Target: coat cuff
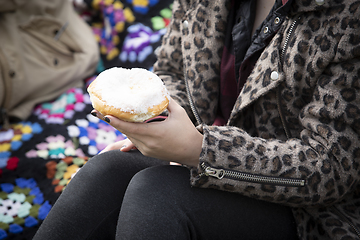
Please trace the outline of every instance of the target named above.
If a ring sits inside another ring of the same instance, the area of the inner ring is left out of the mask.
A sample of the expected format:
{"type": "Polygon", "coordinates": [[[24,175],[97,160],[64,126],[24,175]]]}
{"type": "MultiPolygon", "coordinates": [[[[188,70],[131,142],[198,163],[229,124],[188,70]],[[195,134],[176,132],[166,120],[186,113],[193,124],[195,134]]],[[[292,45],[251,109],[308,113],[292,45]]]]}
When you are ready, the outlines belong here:
{"type": "Polygon", "coordinates": [[[191,186],[198,187],[200,187],[205,184],[208,180],[208,176],[205,176],[202,169],[201,165],[203,162],[203,156],[206,151],[204,150],[207,148],[205,143],[206,135],[206,128],[207,126],[203,124],[199,124],[201,125],[196,126],[196,129],[204,136],[203,140],[202,151],[200,155],[199,164],[197,167],[188,167],[190,171],[190,182],[191,186]],[[205,133],[204,131],[205,129],[205,133]]]}

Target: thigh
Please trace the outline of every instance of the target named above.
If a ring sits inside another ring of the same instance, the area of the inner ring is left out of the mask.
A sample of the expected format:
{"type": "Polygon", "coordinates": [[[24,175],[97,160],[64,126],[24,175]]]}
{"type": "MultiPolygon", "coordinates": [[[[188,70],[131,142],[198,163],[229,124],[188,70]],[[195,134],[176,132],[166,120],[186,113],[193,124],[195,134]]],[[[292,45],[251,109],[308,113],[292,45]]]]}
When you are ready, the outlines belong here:
{"type": "Polygon", "coordinates": [[[147,169],[140,172],[133,177],[126,192],[118,223],[117,239],[245,239],[287,239],[285,240],[296,239],[296,225],[290,208],[275,204],[244,197],[238,194],[211,189],[191,188],[189,182],[190,171],[186,168],[177,166],[162,166],[147,169]]]}
{"type": "Polygon", "coordinates": [[[115,236],[116,225],[124,193],[130,180],[139,171],[150,166],[166,164],[164,162],[156,159],[145,157],[139,151],[123,152],[118,150],[114,150],[97,155],[88,161],[80,170],[70,182],[55,204],[45,220],[40,227],[34,239],[104,239],[115,236]]]}

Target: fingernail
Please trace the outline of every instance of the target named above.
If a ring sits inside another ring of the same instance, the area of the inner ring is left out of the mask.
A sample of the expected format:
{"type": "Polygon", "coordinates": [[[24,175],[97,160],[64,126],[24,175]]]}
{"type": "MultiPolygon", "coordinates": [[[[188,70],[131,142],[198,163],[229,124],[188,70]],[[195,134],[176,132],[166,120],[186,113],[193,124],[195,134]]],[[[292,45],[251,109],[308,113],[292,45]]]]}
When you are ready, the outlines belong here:
{"type": "Polygon", "coordinates": [[[128,146],[124,145],[120,148],[120,152],[121,151],[126,147],[128,146]]]}
{"type": "Polygon", "coordinates": [[[97,116],[97,114],[95,110],[92,110],[91,113],[91,115],[95,116],[96,118],[97,116]]]}
{"type": "Polygon", "coordinates": [[[108,117],[104,117],[104,120],[108,123],[110,123],[110,119],[108,117]]]}

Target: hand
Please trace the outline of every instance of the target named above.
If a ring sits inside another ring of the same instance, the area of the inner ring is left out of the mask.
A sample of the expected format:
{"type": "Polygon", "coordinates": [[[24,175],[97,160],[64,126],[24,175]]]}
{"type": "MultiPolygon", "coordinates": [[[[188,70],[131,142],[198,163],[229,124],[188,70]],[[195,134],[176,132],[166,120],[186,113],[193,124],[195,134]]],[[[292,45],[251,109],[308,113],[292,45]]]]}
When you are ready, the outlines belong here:
{"type": "Polygon", "coordinates": [[[136,149],[136,147],[128,138],[126,139],[110,144],[104,149],[99,153],[102,153],[107,152],[107,151],[120,149],[120,151],[124,151],[125,152],[129,151],[133,149],[136,149]]]}
{"type": "MultiPolygon", "coordinates": [[[[127,152],[133,149],[137,149],[135,145],[128,139],[126,139],[108,145],[105,149],[102,150],[99,154],[112,150],[119,150],[125,152],[127,152]]],[[[182,165],[180,164],[175,162],[171,162],[168,164],[173,165],[182,165]]]]}
{"type": "MultiPolygon", "coordinates": [[[[184,109],[172,99],[171,100],[168,107],[169,114],[167,119],[161,122],[141,123],[131,123],[120,120],[110,115],[104,116],[104,117],[98,114],[99,117],[107,120],[114,127],[126,135],[131,142],[143,155],[168,161],[172,161],[192,166],[197,166],[199,162],[199,158],[202,148],[202,144],[203,136],[195,127],[187,115],[184,109]]],[[[115,145],[119,148],[121,145],[115,145]]]]}

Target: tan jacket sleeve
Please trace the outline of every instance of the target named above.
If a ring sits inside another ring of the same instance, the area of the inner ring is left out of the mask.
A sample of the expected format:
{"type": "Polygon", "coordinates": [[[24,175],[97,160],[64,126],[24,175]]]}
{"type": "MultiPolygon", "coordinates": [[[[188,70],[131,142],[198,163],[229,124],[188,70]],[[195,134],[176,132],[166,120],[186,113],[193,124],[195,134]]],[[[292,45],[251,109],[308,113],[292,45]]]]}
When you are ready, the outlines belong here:
{"type": "Polygon", "coordinates": [[[0,0],[0,13],[3,12],[14,11],[25,2],[22,0],[0,0]]]}

